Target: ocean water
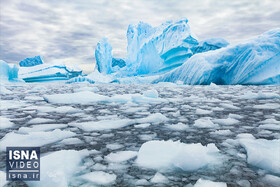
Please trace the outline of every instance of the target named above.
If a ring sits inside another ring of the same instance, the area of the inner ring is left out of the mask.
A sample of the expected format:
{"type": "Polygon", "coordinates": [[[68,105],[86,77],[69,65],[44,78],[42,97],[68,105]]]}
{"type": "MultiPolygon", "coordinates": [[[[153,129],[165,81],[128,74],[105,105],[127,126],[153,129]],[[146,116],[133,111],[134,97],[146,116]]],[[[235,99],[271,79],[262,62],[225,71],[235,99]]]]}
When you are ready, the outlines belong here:
{"type": "MultiPolygon", "coordinates": [[[[268,142],[280,138],[280,95],[279,86],[199,86],[177,85],[168,83],[155,85],[135,84],[122,85],[118,84],[101,84],[97,85],[77,84],[47,83],[49,84],[24,84],[4,85],[11,93],[1,93],[1,125],[5,123],[6,127],[0,128],[0,144],[1,148],[0,165],[0,170],[5,173],[5,146],[11,145],[15,146],[20,145],[41,146],[41,156],[47,156],[54,152],[62,150],[95,150],[82,157],[73,170],[67,172],[66,183],[70,186],[90,186],[94,185],[125,186],[146,185],[151,186],[183,186],[193,184],[200,178],[218,182],[223,182],[230,186],[271,186],[279,184],[280,173],[259,163],[248,161],[248,150],[251,151],[251,156],[256,157],[260,154],[268,154],[264,159],[269,163],[274,161],[268,156],[274,151],[267,149],[268,153],[254,152],[258,147],[246,147],[239,142],[244,137],[254,136],[253,140],[264,139],[268,142]],[[213,163],[195,170],[187,171],[171,163],[167,168],[148,168],[137,164],[137,155],[139,150],[144,143],[152,140],[179,141],[185,144],[199,143],[203,146],[213,143],[219,150],[219,164],[213,163]],[[86,91],[107,97],[99,101],[79,104],[80,97],[66,104],[55,101],[47,103],[46,99],[48,95],[81,93],[86,91]],[[80,176],[96,171],[101,171],[110,175],[101,175],[109,183],[86,179],[80,176]],[[165,178],[156,182],[152,180],[157,172],[161,173],[165,178]],[[144,97],[142,93],[151,89],[152,96],[144,97]],[[116,99],[116,97],[124,95],[129,98],[116,99]]],[[[11,182],[6,185],[34,185],[34,183],[16,182],[11,182]]],[[[59,168],[70,163],[60,163],[54,168],[50,168],[54,171],[59,168]]],[[[41,169],[41,179],[45,174],[41,169]]]]}

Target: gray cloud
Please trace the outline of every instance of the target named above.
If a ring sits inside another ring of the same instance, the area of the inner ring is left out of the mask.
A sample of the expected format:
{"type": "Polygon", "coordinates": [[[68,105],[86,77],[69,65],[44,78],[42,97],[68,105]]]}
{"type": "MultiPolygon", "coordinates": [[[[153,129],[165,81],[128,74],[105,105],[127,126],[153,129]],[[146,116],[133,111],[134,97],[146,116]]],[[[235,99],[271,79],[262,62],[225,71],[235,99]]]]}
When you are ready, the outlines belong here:
{"type": "Polygon", "coordinates": [[[207,0],[136,0],[132,1],[128,0],[97,0],[93,1],[87,0],[82,0],[78,1],[72,0],[48,0],[11,0],[7,1],[1,1],[0,38],[0,47],[1,59],[11,63],[17,63],[24,58],[38,55],[42,55],[47,62],[55,59],[63,60],[66,64],[77,64],[88,70],[89,66],[93,67],[95,61],[94,54],[94,49],[98,41],[103,37],[108,37],[113,47],[113,54],[117,57],[124,57],[126,54],[126,29],[130,23],[136,24],[140,21],[147,22],[154,26],[158,25],[167,20],[174,20],[184,17],[188,18],[192,30],[200,39],[204,39],[212,37],[222,37],[233,43],[255,36],[275,27],[279,27],[280,11],[280,1],[268,0],[241,0],[229,1],[207,0]]]}

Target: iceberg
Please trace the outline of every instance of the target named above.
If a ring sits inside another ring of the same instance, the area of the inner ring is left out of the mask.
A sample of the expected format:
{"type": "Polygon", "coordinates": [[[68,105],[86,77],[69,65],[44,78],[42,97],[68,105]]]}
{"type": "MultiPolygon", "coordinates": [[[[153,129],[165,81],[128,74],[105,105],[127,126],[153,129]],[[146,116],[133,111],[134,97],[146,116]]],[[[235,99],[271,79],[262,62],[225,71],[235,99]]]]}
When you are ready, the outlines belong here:
{"type": "Polygon", "coordinates": [[[197,37],[191,32],[187,19],[183,19],[176,22],[169,21],[157,27],[153,27],[147,23],[141,22],[136,25],[129,25],[127,32],[127,57],[124,59],[119,59],[113,58],[111,53],[112,49],[106,38],[101,40],[97,45],[95,52],[97,67],[99,72],[106,74],[115,73],[114,77],[127,77],[141,75],[148,75],[161,74],[182,65],[186,60],[195,54],[211,50],[215,50],[228,45],[228,42],[223,39],[219,38],[202,41],[198,41],[197,37]]]}
{"type": "Polygon", "coordinates": [[[234,85],[238,84],[247,85],[280,85],[280,28],[269,31],[259,36],[235,45],[231,45],[225,40],[221,38],[212,38],[204,40],[199,40],[191,31],[186,18],[175,22],[169,21],[164,23],[157,27],[153,27],[147,23],[141,22],[136,25],[129,25],[127,32],[127,56],[123,59],[116,59],[111,55],[112,48],[107,39],[102,39],[96,49],[96,58],[98,70],[105,76],[110,75],[111,82],[126,83],[152,83],[167,82],[180,83],[192,85],[207,85],[211,84],[226,85],[234,85]]]}
{"type": "Polygon", "coordinates": [[[108,74],[112,73],[112,48],[107,38],[103,38],[97,45],[97,46],[95,50],[95,55],[97,68],[99,72],[104,74],[108,74]]]}
{"type": "Polygon", "coordinates": [[[28,58],[27,58],[23,60],[20,62],[19,63],[20,67],[29,67],[37,65],[43,64],[43,62],[41,56],[34,56],[36,57],[28,58]]]}
{"type": "Polygon", "coordinates": [[[2,82],[15,81],[21,81],[18,78],[18,74],[19,68],[14,64],[9,64],[2,60],[0,60],[0,78],[1,82],[4,81],[2,82]]]}
{"type": "Polygon", "coordinates": [[[68,80],[74,77],[80,76],[82,74],[82,70],[79,68],[75,66],[67,66],[64,64],[58,61],[53,61],[55,62],[49,63],[37,64],[37,65],[25,67],[20,67],[19,70],[19,77],[23,79],[26,82],[41,82],[45,81],[62,80],[68,80]]]}
{"type": "Polygon", "coordinates": [[[218,50],[196,54],[189,59],[181,66],[163,75],[154,82],[174,82],[181,81],[185,84],[197,85],[198,84],[208,84],[212,83],[230,85],[240,84],[247,85],[267,85],[269,84],[280,85],[280,28],[278,28],[267,32],[257,37],[236,45],[232,45],[218,50]]]}

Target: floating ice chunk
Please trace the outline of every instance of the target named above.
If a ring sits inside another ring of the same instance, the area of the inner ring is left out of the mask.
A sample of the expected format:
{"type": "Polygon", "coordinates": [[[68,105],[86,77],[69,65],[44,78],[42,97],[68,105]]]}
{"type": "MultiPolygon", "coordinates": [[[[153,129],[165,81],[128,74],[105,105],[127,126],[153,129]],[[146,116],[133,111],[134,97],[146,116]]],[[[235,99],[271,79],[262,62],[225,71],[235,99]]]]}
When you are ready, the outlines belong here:
{"type": "Polygon", "coordinates": [[[203,146],[199,143],[195,144],[187,144],[179,142],[180,141],[174,142],[170,140],[168,141],[150,141],[143,144],[138,152],[138,156],[136,162],[140,166],[155,169],[181,169],[185,171],[193,171],[206,166],[214,165],[220,163],[221,159],[218,148],[213,144],[208,144],[207,146],[203,146]]]}
{"type": "Polygon", "coordinates": [[[39,101],[45,100],[41,97],[39,96],[27,96],[23,99],[26,100],[39,101]]]}
{"type": "MultiPolygon", "coordinates": [[[[79,151],[73,150],[63,150],[59,151],[53,152],[42,157],[41,158],[41,163],[40,167],[41,171],[39,186],[46,187],[55,186],[59,186],[64,187],[71,186],[71,181],[74,180],[74,175],[79,172],[81,162],[84,157],[88,156],[91,152],[92,151],[84,150],[79,151]]],[[[26,183],[30,186],[33,187],[38,186],[38,181],[32,181],[26,183]]]]}
{"type": "Polygon", "coordinates": [[[224,136],[229,135],[234,134],[229,130],[218,130],[214,132],[211,132],[211,134],[218,135],[226,135],[224,136]]]}
{"type": "Polygon", "coordinates": [[[135,151],[121,151],[119,152],[111,153],[104,158],[109,162],[123,162],[131,159],[137,156],[137,152],[135,151]]]}
{"type": "Polygon", "coordinates": [[[93,83],[110,83],[114,81],[114,77],[113,79],[112,76],[108,75],[105,75],[101,73],[97,70],[97,67],[94,71],[85,77],[83,78],[86,78],[88,82],[93,83]]]}
{"type": "Polygon", "coordinates": [[[158,98],[158,94],[159,95],[157,91],[158,90],[152,89],[154,90],[148,90],[143,92],[143,96],[153,98],[158,98]]]}
{"type": "Polygon", "coordinates": [[[151,184],[145,179],[140,179],[136,181],[135,184],[135,185],[140,186],[147,186],[151,184]]]}
{"type": "Polygon", "coordinates": [[[179,124],[167,125],[165,125],[166,128],[167,126],[167,128],[172,130],[183,131],[189,128],[189,126],[185,124],[181,123],[177,123],[179,124]]]}
{"type": "Polygon", "coordinates": [[[81,110],[72,107],[70,106],[52,107],[54,106],[35,106],[33,107],[34,106],[30,107],[24,108],[30,110],[34,109],[40,111],[38,112],[48,113],[52,113],[50,112],[57,113],[77,113],[81,110]]]}
{"type": "Polygon", "coordinates": [[[107,148],[111,150],[114,150],[119,149],[123,147],[123,145],[116,143],[112,144],[107,144],[106,147],[107,148]]]}
{"type": "Polygon", "coordinates": [[[241,96],[239,97],[242,99],[279,99],[280,97],[280,95],[276,93],[267,92],[263,92],[259,91],[258,93],[254,93],[250,91],[248,91],[248,92],[241,96]]]}
{"type": "Polygon", "coordinates": [[[86,131],[100,131],[107,130],[116,129],[128,126],[135,123],[160,123],[168,120],[169,119],[160,113],[154,113],[156,114],[152,114],[145,118],[133,119],[117,119],[103,120],[92,122],[93,121],[87,122],[83,122],[79,123],[73,122],[75,123],[70,123],[69,125],[78,127],[86,131]]]}
{"type": "Polygon", "coordinates": [[[46,132],[31,132],[27,134],[19,134],[12,132],[9,133],[4,136],[0,141],[0,150],[3,151],[8,146],[41,146],[59,141],[60,140],[70,137],[75,136],[76,134],[70,131],[63,131],[59,129],[55,129],[57,130],[46,132]]]}
{"type": "Polygon", "coordinates": [[[135,128],[146,128],[150,126],[152,124],[148,123],[143,123],[145,124],[134,125],[135,128]]]}
{"type": "Polygon", "coordinates": [[[230,118],[222,119],[217,119],[211,120],[215,123],[217,123],[221,125],[233,125],[239,123],[239,121],[235,119],[228,117],[230,118]]]}
{"type": "Polygon", "coordinates": [[[47,131],[51,130],[64,128],[68,126],[65,124],[41,124],[39,125],[33,125],[30,127],[23,127],[19,128],[18,132],[21,133],[37,132],[43,131],[47,131]]]}
{"type": "Polygon", "coordinates": [[[97,163],[91,167],[93,168],[91,169],[98,170],[106,170],[107,168],[108,167],[104,165],[99,163],[97,163]]]}
{"type": "Polygon", "coordinates": [[[201,115],[205,115],[213,113],[212,112],[212,111],[200,109],[196,109],[196,114],[201,115]]]}
{"type": "Polygon", "coordinates": [[[151,180],[152,183],[168,183],[168,178],[161,174],[162,173],[157,172],[153,178],[151,180]]]}
{"type": "Polygon", "coordinates": [[[195,187],[227,187],[227,184],[223,182],[214,182],[209,180],[199,179],[194,186],[195,187]]]}
{"type": "Polygon", "coordinates": [[[115,174],[106,173],[102,171],[95,171],[93,172],[87,173],[81,176],[80,177],[80,178],[91,182],[98,185],[109,185],[114,183],[117,177],[115,174]]]}
{"type": "Polygon", "coordinates": [[[83,91],[74,93],[61,94],[45,95],[43,96],[46,101],[51,103],[62,104],[88,104],[97,102],[101,102],[110,103],[108,102],[125,103],[131,101],[131,102],[140,103],[157,103],[166,102],[166,100],[161,98],[156,98],[146,97],[140,94],[133,94],[115,95],[111,97],[106,96],[98,94],[88,91],[83,91]]]}
{"type": "Polygon", "coordinates": [[[221,103],[223,104],[219,104],[223,107],[229,109],[236,110],[240,109],[240,108],[233,105],[234,104],[226,103],[221,103]]]}
{"type": "Polygon", "coordinates": [[[8,182],[6,179],[6,173],[5,172],[0,170],[0,186],[4,187],[8,182]]]}
{"type": "Polygon", "coordinates": [[[212,82],[211,82],[208,88],[214,89],[218,89],[219,87],[219,86],[212,82]]]}
{"type": "Polygon", "coordinates": [[[136,122],[139,123],[159,123],[164,122],[170,120],[167,117],[160,113],[153,113],[155,114],[151,114],[145,118],[136,119],[136,122]]]}
{"type": "Polygon", "coordinates": [[[45,95],[43,96],[46,101],[51,103],[62,104],[88,104],[96,102],[105,102],[109,100],[109,97],[98,94],[88,91],[82,91],[84,92],[79,92],[75,93],[61,94],[45,95]]]}
{"type": "Polygon", "coordinates": [[[31,119],[29,122],[28,120],[28,124],[40,124],[44,123],[55,122],[53,120],[44,118],[35,118],[31,119]]]}
{"type": "Polygon", "coordinates": [[[194,126],[200,128],[216,128],[220,126],[216,124],[215,124],[208,118],[201,118],[196,120],[195,121],[194,126]]]}
{"type": "Polygon", "coordinates": [[[280,152],[280,139],[269,140],[263,139],[256,139],[252,137],[244,136],[238,136],[240,144],[246,149],[247,155],[247,162],[250,164],[255,166],[269,171],[275,173],[280,174],[280,156],[279,158],[280,152]]]}
{"type": "Polygon", "coordinates": [[[280,185],[280,177],[268,174],[266,174],[263,178],[262,180],[274,187],[279,187],[280,185]]]}
{"type": "Polygon", "coordinates": [[[279,125],[275,124],[263,124],[265,125],[261,125],[258,127],[262,129],[275,130],[280,130],[280,125],[278,124],[279,125]]]}
{"type": "Polygon", "coordinates": [[[68,125],[79,127],[78,128],[85,130],[83,131],[99,131],[115,129],[121,128],[132,124],[134,123],[134,120],[126,119],[115,119],[111,120],[103,120],[94,122],[90,122],[72,123],[68,125]]]}
{"type": "MultiPolygon", "coordinates": [[[[159,98],[147,97],[143,95],[137,94],[131,94],[131,98],[132,102],[137,103],[159,103],[166,102],[166,99],[159,98]]],[[[124,96],[126,96],[125,94],[124,96]]],[[[129,96],[128,94],[127,96],[129,96]]]]}
{"type": "Polygon", "coordinates": [[[278,121],[273,118],[269,119],[267,119],[259,123],[263,123],[276,124],[280,124],[280,121],[278,121]]]}
{"type": "Polygon", "coordinates": [[[238,119],[242,119],[244,117],[242,116],[237,114],[233,114],[231,113],[227,116],[230,118],[238,119]]]}
{"type": "Polygon", "coordinates": [[[0,99],[0,109],[3,110],[14,109],[22,107],[24,107],[25,103],[21,101],[15,100],[4,100],[0,99]]]}
{"type": "Polygon", "coordinates": [[[0,94],[12,94],[13,92],[9,90],[4,86],[0,84],[0,94]]]}
{"type": "Polygon", "coordinates": [[[75,89],[74,92],[81,92],[86,91],[97,92],[100,90],[96,87],[80,87],[82,88],[75,89]]]}
{"type": "Polygon", "coordinates": [[[251,183],[247,180],[240,180],[236,182],[237,184],[243,187],[251,187],[251,183]]]}
{"type": "Polygon", "coordinates": [[[272,109],[276,109],[280,108],[280,105],[276,103],[264,103],[266,104],[258,105],[253,106],[253,108],[258,109],[269,109],[267,110],[272,109]]]}
{"type": "Polygon", "coordinates": [[[146,141],[152,140],[156,137],[156,133],[152,133],[154,134],[144,134],[138,135],[141,140],[146,141]]]}
{"type": "Polygon", "coordinates": [[[220,107],[219,107],[215,107],[211,109],[214,111],[223,111],[225,109],[220,107]]]}
{"type": "Polygon", "coordinates": [[[71,145],[75,145],[85,143],[78,138],[68,138],[63,140],[59,143],[62,144],[71,145]]]}
{"type": "Polygon", "coordinates": [[[4,129],[13,127],[14,125],[15,124],[11,122],[8,118],[1,116],[0,117],[0,129],[4,129]]]}

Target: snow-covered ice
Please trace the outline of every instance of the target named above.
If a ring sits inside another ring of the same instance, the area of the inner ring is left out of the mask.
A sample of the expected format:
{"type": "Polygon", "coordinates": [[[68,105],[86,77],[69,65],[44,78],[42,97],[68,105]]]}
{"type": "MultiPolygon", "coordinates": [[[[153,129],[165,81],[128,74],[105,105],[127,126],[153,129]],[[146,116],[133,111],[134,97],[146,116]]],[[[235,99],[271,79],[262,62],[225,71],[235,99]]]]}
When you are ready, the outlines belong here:
{"type": "Polygon", "coordinates": [[[168,141],[150,141],[143,144],[139,150],[136,162],[139,166],[161,170],[162,169],[180,169],[186,171],[193,171],[203,167],[214,165],[220,163],[220,158],[219,149],[213,144],[209,144],[206,146],[202,146],[200,143],[196,144],[188,144],[182,143],[178,141],[176,142],[170,140],[168,141]]]}
{"type": "Polygon", "coordinates": [[[193,126],[197,127],[198,128],[216,128],[220,126],[212,122],[212,120],[208,118],[201,118],[196,120],[195,121],[193,126]]]}
{"type": "Polygon", "coordinates": [[[5,118],[7,117],[0,116],[0,129],[10,128],[13,127],[14,124],[9,120],[11,119],[5,118]]]}
{"type": "Polygon", "coordinates": [[[280,156],[279,158],[280,152],[280,139],[269,140],[263,139],[255,139],[254,137],[250,136],[239,136],[239,141],[242,146],[246,149],[247,155],[247,162],[250,164],[255,166],[266,170],[277,174],[280,174],[280,156]]]}
{"type": "Polygon", "coordinates": [[[203,179],[200,179],[195,183],[194,187],[227,187],[227,184],[223,182],[215,182],[208,180],[203,179]]]}
{"type": "Polygon", "coordinates": [[[70,185],[75,179],[75,175],[83,168],[80,168],[81,162],[82,164],[82,159],[92,153],[91,152],[91,151],[85,149],[80,151],[72,150],[63,150],[50,153],[43,156],[40,161],[40,167],[41,173],[40,178],[40,182],[36,181],[28,182],[29,187],[30,186],[37,186],[39,185],[43,187],[56,186],[66,187],[70,185]]]}
{"type": "Polygon", "coordinates": [[[117,178],[115,174],[106,173],[102,171],[92,171],[94,172],[87,173],[81,176],[80,177],[80,178],[88,181],[96,185],[111,185],[116,179],[117,178]]]}
{"type": "Polygon", "coordinates": [[[0,141],[0,150],[3,151],[8,146],[26,146],[24,147],[33,146],[41,146],[52,143],[56,142],[65,138],[75,136],[75,133],[72,132],[68,130],[67,131],[63,131],[59,129],[54,130],[46,132],[30,132],[27,134],[18,134],[14,132],[11,132],[5,135],[0,141]]]}

